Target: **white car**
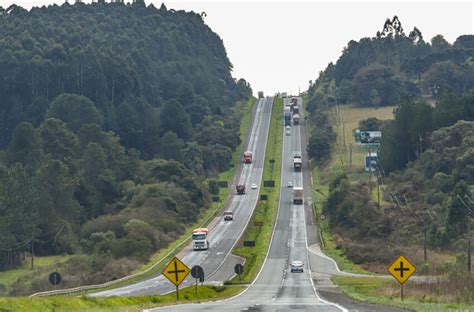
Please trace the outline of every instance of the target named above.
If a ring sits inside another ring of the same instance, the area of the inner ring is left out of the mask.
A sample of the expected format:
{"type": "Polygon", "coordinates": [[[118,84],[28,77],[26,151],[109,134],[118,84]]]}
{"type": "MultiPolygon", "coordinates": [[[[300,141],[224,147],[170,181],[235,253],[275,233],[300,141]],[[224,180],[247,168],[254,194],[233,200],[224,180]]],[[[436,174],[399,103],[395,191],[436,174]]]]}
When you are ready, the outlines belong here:
{"type": "Polygon", "coordinates": [[[291,273],[298,272],[303,272],[303,269],[304,265],[302,261],[298,261],[296,260],[291,262],[291,273]]]}
{"type": "Polygon", "coordinates": [[[292,188],[293,186],[293,182],[292,181],[288,181],[287,186],[287,187],[292,188]]]}
{"type": "Polygon", "coordinates": [[[252,189],[257,189],[258,188],[257,184],[253,183],[251,186],[252,189]]]}

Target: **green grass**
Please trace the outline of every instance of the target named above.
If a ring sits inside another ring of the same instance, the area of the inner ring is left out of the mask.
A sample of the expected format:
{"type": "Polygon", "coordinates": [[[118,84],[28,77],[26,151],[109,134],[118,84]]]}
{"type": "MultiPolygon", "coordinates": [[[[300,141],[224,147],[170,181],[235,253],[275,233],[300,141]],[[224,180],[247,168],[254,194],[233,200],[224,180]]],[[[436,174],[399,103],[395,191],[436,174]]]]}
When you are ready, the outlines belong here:
{"type": "Polygon", "coordinates": [[[253,215],[245,232],[243,240],[253,240],[257,243],[255,247],[238,247],[234,250],[234,254],[245,258],[245,268],[240,280],[237,276],[234,278],[233,282],[249,283],[253,281],[262,266],[268,250],[278,209],[281,171],[281,155],[283,138],[282,121],[283,102],[281,98],[276,98],[273,105],[272,115],[267,144],[262,183],[260,194],[268,194],[268,201],[260,201],[258,202],[253,215]],[[275,180],[275,188],[269,188],[263,187],[263,180],[275,180]],[[263,226],[254,226],[254,221],[263,221],[263,226]],[[269,162],[272,159],[276,161],[273,164],[269,162]]]}
{"type": "MultiPolygon", "coordinates": [[[[353,171],[364,171],[364,159],[367,151],[363,149],[356,149],[355,140],[353,134],[354,129],[358,128],[359,121],[372,117],[382,120],[393,119],[393,111],[394,107],[391,106],[387,107],[381,107],[377,109],[364,107],[358,107],[351,105],[340,106],[340,116],[334,118],[337,122],[335,129],[338,137],[337,142],[338,147],[336,153],[342,152],[343,160],[346,166],[349,166],[349,145],[352,145],[353,149],[352,158],[352,167],[353,171]]],[[[334,110],[330,111],[334,114],[334,110]]]]}
{"type": "Polygon", "coordinates": [[[8,292],[12,284],[16,282],[17,279],[22,277],[31,275],[39,271],[44,270],[50,267],[51,271],[55,270],[55,266],[58,264],[63,263],[72,258],[74,256],[68,255],[55,255],[57,256],[34,257],[34,269],[33,271],[30,269],[31,265],[30,261],[26,261],[18,268],[1,272],[0,273],[0,284],[5,285],[5,291],[8,292]]]}
{"type": "Polygon", "coordinates": [[[340,287],[342,291],[352,298],[361,301],[377,304],[395,306],[416,311],[425,311],[429,312],[444,311],[474,311],[474,307],[472,306],[454,303],[447,304],[443,303],[427,302],[422,302],[423,299],[416,297],[417,292],[413,291],[413,285],[409,282],[405,283],[404,288],[404,301],[400,300],[400,286],[395,280],[378,278],[362,277],[351,277],[333,276],[332,281],[340,287]]]}
{"type": "Polygon", "coordinates": [[[12,298],[0,298],[0,311],[33,311],[37,312],[46,311],[119,311],[139,311],[148,308],[179,303],[184,303],[199,302],[217,300],[236,295],[243,290],[243,287],[235,286],[198,286],[198,295],[195,294],[195,286],[179,289],[180,299],[177,303],[176,296],[175,292],[166,295],[158,296],[133,297],[123,298],[118,297],[110,298],[101,298],[79,297],[70,298],[64,297],[28,298],[24,297],[12,298]]]}

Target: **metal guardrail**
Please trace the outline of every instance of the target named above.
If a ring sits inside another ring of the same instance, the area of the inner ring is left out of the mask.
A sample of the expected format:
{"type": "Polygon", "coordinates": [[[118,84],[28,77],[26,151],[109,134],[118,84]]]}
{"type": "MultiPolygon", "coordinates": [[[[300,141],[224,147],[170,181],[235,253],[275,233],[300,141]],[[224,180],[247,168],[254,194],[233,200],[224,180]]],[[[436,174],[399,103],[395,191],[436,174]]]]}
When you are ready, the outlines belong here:
{"type": "MultiPolygon", "coordinates": [[[[143,271],[101,284],[81,286],[65,289],[54,290],[39,292],[33,294],[29,296],[30,298],[37,297],[49,296],[69,294],[75,293],[83,291],[106,288],[125,281],[135,278],[143,276],[152,271],[157,267],[164,261],[172,255],[176,253],[176,251],[191,239],[192,235],[181,242],[151,266],[143,271]]],[[[211,215],[202,223],[200,227],[204,227],[206,225],[214,218],[216,213],[221,207],[220,204],[211,215]]]]}

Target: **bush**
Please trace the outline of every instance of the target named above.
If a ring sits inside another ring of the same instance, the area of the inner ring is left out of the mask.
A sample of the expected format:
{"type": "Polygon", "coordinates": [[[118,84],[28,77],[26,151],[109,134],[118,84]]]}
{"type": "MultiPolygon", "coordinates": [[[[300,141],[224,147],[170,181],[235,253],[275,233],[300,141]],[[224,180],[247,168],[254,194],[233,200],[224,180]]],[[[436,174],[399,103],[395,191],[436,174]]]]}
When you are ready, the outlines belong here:
{"type": "Polygon", "coordinates": [[[137,267],[139,266],[139,262],[135,260],[131,259],[123,258],[118,259],[112,259],[108,261],[101,271],[97,272],[94,276],[94,283],[102,283],[111,280],[115,280],[128,275],[137,267]]]}
{"type": "Polygon", "coordinates": [[[214,291],[219,293],[220,292],[224,291],[226,288],[225,286],[211,286],[211,287],[214,291]]]}

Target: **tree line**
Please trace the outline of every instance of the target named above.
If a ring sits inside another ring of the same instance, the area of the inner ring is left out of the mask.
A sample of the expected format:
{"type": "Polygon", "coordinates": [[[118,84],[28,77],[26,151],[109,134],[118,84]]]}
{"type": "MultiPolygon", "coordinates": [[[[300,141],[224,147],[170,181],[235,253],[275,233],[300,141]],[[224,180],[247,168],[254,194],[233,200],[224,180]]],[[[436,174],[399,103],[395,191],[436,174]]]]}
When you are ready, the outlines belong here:
{"type": "MultiPolygon", "coordinates": [[[[114,271],[113,277],[117,278],[135,268],[138,262],[146,261],[151,254],[183,233],[186,225],[193,223],[210,204],[205,178],[229,168],[233,152],[240,143],[240,106],[235,104],[252,96],[250,86],[244,79],[236,80],[231,76],[232,68],[221,39],[205,24],[201,15],[191,12],[169,10],[163,5],[158,9],[141,1],[128,6],[121,3],[95,3],[88,5],[79,2],[74,5],[64,4],[25,10],[15,5],[0,11],[0,164],[0,269],[14,268],[23,262],[25,255],[84,254],[84,259],[80,260],[82,270],[70,276],[69,286],[111,279],[104,272],[114,271]]],[[[19,283],[16,293],[28,293],[19,283]]],[[[67,268],[79,265],[76,259],[67,268]]]]}
{"type": "Polygon", "coordinates": [[[474,54],[474,39],[472,35],[460,35],[453,44],[448,43],[442,35],[437,35],[428,42],[425,41],[420,30],[415,27],[407,36],[397,16],[392,19],[387,19],[382,31],[378,31],[375,37],[369,38],[363,38],[358,41],[351,40],[343,50],[342,54],[335,64],[331,62],[314,83],[310,81],[309,93],[317,97],[318,101],[328,105],[352,103],[359,106],[373,107],[396,105],[404,99],[415,98],[425,94],[438,99],[448,90],[460,96],[466,94],[474,85],[474,65],[472,61],[474,54]]]}

